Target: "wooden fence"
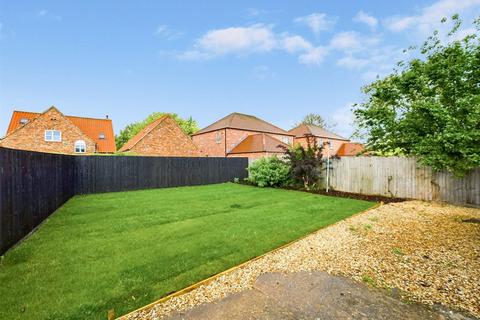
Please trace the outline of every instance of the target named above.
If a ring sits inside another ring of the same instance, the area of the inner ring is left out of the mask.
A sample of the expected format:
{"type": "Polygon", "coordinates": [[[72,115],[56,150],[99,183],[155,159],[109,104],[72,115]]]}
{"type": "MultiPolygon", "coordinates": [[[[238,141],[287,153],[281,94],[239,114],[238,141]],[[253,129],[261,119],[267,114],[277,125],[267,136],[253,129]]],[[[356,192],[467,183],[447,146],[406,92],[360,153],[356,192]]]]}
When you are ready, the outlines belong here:
{"type": "Polygon", "coordinates": [[[30,232],[59,207],[74,195],[81,194],[121,191],[180,186],[210,184],[231,181],[235,178],[245,178],[247,174],[248,158],[204,158],[102,156],[75,156],[34,152],[0,148],[0,255],[30,232]]]}
{"type": "Polygon", "coordinates": [[[75,160],[73,156],[32,152],[0,148],[0,255],[31,231],[59,207],[74,195],[74,176],[75,160]]]}
{"type": "MultiPolygon", "coordinates": [[[[480,206],[480,168],[473,170],[463,178],[458,178],[447,172],[437,172],[428,167],[422,166],[414,158],[396,157],[342,157],[338,159],[332,159],[329,183],[331,188],[340,191],[364,194],[414,199],[444,201],[454,204],[480,206]]],[[[325,183],[326,174],[324,170],[323,182],[325,183]]]]}

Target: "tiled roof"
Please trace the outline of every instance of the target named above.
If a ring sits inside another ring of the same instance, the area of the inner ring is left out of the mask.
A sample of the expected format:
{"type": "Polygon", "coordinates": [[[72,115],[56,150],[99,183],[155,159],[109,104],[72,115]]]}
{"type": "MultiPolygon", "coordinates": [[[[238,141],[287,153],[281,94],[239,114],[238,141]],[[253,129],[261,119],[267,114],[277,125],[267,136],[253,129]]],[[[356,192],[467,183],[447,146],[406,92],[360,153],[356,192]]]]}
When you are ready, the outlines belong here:
{"type": "MultiPolygon", "coordinates": [[[[93,140],[96,144],[97,152],[104,152],[108,153],[116,151],[115,140],[112,123],[111,119],[104,119],[90,118],[71,116],[64,116],[68,119],[82,131],[87,136],[93,140]],[[100,134],[104,135],[106,139],[100,139],[100,134]]],[[[19,128],[24,125],[20,121],[25,118],[29,122],[41,115],[42,113],[19,111],[14,111],[7,131],[7,136],[19,128]]]]}
{"type": "Polygon", "coordinates": [[[284,153],[284,150],[280,146],[288,147],[288,145],[277,139],[269,135],[264,133],[249,135],[230,151],[229,154],[249,153],[258,152],[284,153]]]}
{"type": "Polygon", "coordinates": [[[128,141],[121,147],[119,151],[121,152],[125,152],[131,149],[141,140],[148,134],[163,121],[169,117],[168,115],[164,115],[159,118],[143,128],[143,129],[128,141]]]}
{"type": "Polygon", "coordinates": [[[286,131],[276,126],[258,118],[254,116],[238,113],[232,113],[195,133],[194,135],[196,135],[221,129],[229,128],[236,129],[269,133],[276,134],[289,135],[293,135],[286,131]]]}
{"type": "Polygon", "coordinates": [[[292,135],[293,134],[298,138],[303,137],[306,135],[312,135],[318,137],[340,140],[350,141],[349,140],[349,139],[343,137],[318,126],[304,124],[300,124],[300,125],[294,128],[289,131],[292,135]]]}
{"type": "Polygon", "coordinates": [[[338,150],[336,155],[339,156],[356,156],[361,153],[365,150],[364,146],[360,143],[357,143],[347,142],[342,144],[338,150]]]}

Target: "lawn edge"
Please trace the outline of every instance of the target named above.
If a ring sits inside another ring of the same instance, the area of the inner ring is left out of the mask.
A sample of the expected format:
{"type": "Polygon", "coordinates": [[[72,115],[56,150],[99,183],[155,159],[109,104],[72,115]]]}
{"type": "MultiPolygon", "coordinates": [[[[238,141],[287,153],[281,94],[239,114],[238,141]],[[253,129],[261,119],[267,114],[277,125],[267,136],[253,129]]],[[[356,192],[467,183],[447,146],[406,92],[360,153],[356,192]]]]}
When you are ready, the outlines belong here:
{"type": "MultiPolygon", "coordinates": [[[[320,228],[301,237],[280,246],[262,254],[230,268],[213,275],[205,279],[170,294],[146,305],[132,311],[124,315],[114,318],[117,320],[125,319],[129,316],[135,313],[143,311],[149,309],[158,304],[163,303],[173,298],[187,293],[203,285],[205,285],[211,282],[225,274],[229,273],[238,269],[250,263],[262,258],[267,255],[276,252],[285,248],[308,237],[317,232],[327,227],[332,226],[345,220],[346,219],[342,219],[332,224],[321,228],[320,228]]],[[[378,208],[384,204],[383,202],[379,202],[370,208],[363,210],[348,217],[347,219],[367,212],[378,208]]]]}

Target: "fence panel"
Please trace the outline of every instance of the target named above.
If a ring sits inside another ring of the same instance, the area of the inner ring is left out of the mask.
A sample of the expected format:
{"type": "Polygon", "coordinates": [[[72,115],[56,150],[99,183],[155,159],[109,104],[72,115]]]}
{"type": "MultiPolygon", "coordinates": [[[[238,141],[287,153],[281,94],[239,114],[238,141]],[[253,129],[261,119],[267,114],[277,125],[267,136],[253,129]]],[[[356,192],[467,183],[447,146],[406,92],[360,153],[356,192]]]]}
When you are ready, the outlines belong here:
{"type": "MultiPolygon", "coordinates": [[[[330,187],[339,191],[404,198],[426,200],[438,200],[455,204],[480,206],[480,168],[476,168],[462,178],[458,178],[447,172],[435,172],[431,168],[420,165],[414,158],[394,157],[342,157],[338,159],[332,159],[330,182],[330,187]]],[[[323,181],[325,181],[325,171],[323,171],[323,181]]]]}
{"type": "Polygon", "coordinates": [[[19,150],[13,150],[0,148],[0,255],[31,231],[59,207],[74,195],[74,156],[31,152],[19,150]]]}
{"type": "Polygon", "coordinates": [[[214,158],[200,157],[196,158],[166,157],[150,157],[86,156],[78,156],[76,163],[76,194],[83,194],[122,191],[167,187],[209,184],[231,181],[235,178],[244,178],[247,174],[248,159],[244,158],[214,158]]]}
{"type": "Polygon", "coordinates": [[[179,186],[210,184],[231,181],[235,178],[247,178],[248,158],[204,158],[154,157],[98,156],[75,156],[34,152],[0,148],[0,255],[30,232],[66,201],[76,194],[83,194],[122,191],[179,186]]]}

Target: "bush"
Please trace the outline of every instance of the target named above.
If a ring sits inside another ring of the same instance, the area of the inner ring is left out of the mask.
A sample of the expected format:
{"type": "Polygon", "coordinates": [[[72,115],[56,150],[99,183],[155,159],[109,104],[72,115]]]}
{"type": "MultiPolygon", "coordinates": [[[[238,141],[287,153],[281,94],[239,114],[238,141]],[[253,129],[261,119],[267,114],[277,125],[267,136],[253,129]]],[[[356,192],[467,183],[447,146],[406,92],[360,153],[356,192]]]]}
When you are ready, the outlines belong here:
{"type": "Polygon", "coordinates": [[[249,176],[248,180],[252,183],[256,184],[260,187],[267,187],[284,186],[288,184],[290,180],[290,168],[288,164],[284,161],[274,156],[262,158],[254,162],[249,168],[249,176]]]}
{"type": "Polygon", "coordinates": [[[285,151],[285,155],[290,165],[290,169],[291,175],[294,181],[302,184],[305,190],[312,190],[316,188],[319,180],[322,167],[322,154],[323,146],[318,146],[315,138],[307,135],[307,147],[305,147],[298,145],[288,148],[284,147],[285,151]]]}

